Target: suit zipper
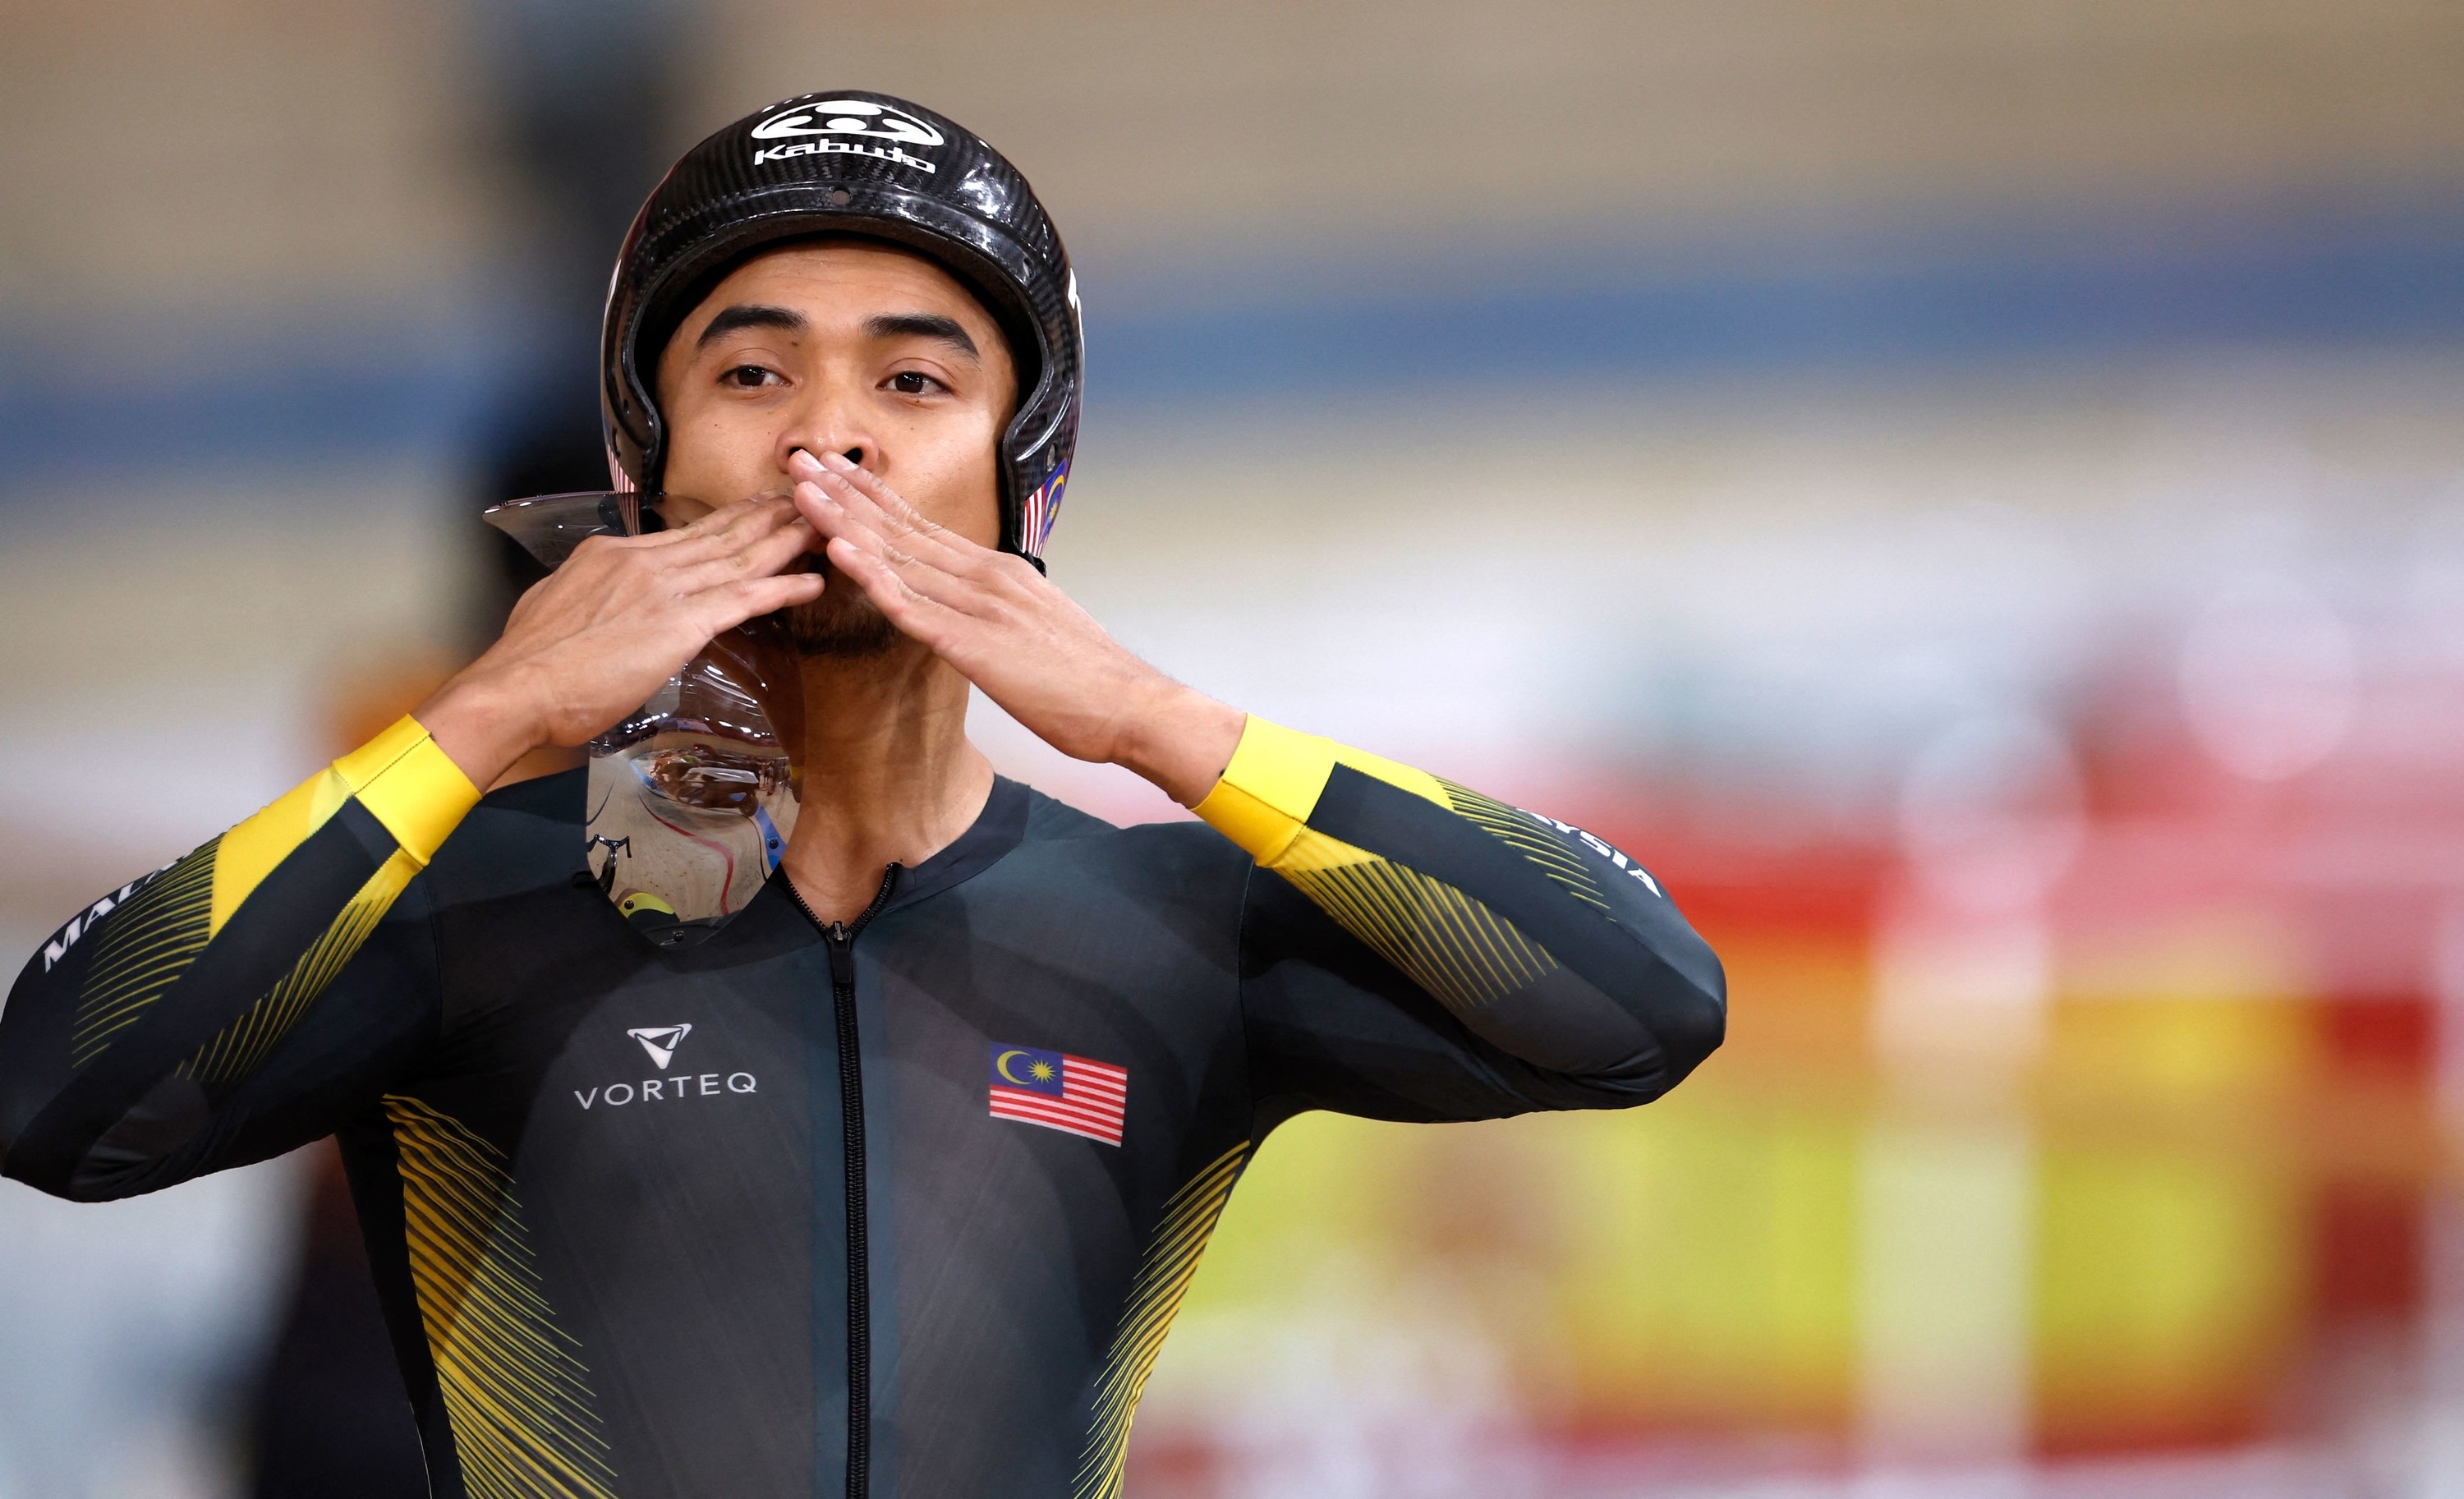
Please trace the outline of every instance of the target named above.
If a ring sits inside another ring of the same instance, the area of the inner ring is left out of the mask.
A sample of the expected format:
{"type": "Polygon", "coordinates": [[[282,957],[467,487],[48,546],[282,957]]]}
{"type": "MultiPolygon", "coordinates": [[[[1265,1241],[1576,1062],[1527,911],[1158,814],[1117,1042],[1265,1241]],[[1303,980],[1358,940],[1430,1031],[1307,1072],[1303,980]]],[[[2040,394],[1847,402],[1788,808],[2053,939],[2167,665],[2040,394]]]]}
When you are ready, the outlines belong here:
{"type": "Polygon", "coordinates": [[[870,1339],[865,1123],[853,951],[854,939],[887,902],[899,866],[890,865],[871,902],[851,925],[839,922],[822,923],[789,879],[786,884],[800,908],[824,933],[830,965],[841,1090],[846,1222],[848,1425],[846,1499],[868,1499],[869,1460],[870,1339]]]}

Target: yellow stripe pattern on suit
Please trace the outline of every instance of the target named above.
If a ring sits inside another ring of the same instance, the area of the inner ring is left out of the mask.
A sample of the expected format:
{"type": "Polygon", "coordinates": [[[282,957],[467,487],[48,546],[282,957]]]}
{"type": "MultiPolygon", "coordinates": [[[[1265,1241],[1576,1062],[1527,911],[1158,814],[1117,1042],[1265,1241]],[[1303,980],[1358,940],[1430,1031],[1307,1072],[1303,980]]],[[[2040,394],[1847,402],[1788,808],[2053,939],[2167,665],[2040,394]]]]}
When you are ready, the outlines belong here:
{"type": "Polygon", "coordinates": [[[1453,887],[1306,827],[1272,868],[1354,936],[1438,1000],[1457,1012],[1470,1011],[1535,982],[1559,966],[1547,950],[1477,899],[1453,887]]]}
{"type": "Polygon", "coordinates": [[[1176,1192],[1167,1203],[1134,1278],[1121,1321],[1095,1386],[1094,1414],[1071,1499],[1121,1499],[1129,1438],[1136,1405],[1172,1323],[1250,1148],[1245,1140],[1220,1157],[1176,1192]]]}
{"type": "Polygon", "coordinates": [[[387,1095],[384,1101],[398,1148],[412,1285],[468,1493],[474,1499],[612,1499],[616,1480],[578,1344],[557,1328],[538,1273],[501,1151],[462,1124],[414,1097],[387,1095]]]}
{"type": "Polygon", "coordinates": [[[354,798],[395,838],[397,849],[362,887],[288,974],[179,1069],[209,1083],[229,1082],[257,1066],[363,943],[385,913],[475,802],[479,793],[415,720],[406,716],[360,749],[337,761],[251,818],[179,861],[128,898],[99,937],[96,959],[82,986],[72,1040],[72,1065],[85,1067],[174,985],[201,952],[290,854],[354,798]]]}
{"type": "Polygon", "coordinates": [[[1598,895],[1577,860],[1549,843],[1522,813],[1420,771],[1312,736],[1300,734],[1251,716],[1222,779],[1194,810],[1269,870],[1285,877],[1344,928],[1450,1009],[1464,1013],[1525,988],[1561,966],[1546,949],[1475,896],[1307,826],[1336,764],[1345,765],[1470,820],[1508,842],[1553,878],[1598,895]]]}
{"type": "Polygon", "coordinates": [[[192,851],[143,886],[120,906],[99,938],[95,959],[83,981],[71,1038],[71,1064],[80,1069],[101,1054],[115,1036],[131,1025],[184,974],[209,938],[213,873],[219,838],[192,851]]]}
{"type": "Polygon", "coordinates": [[[181,1070],[203,1081],[219,1084],[246,1075],[272,1050],[355,954],[420,868],[407,853],[400,850],[388,857],[284,978],[237,1020],[209,1042],[181,1070]]]}
{"type": "Polygon", "coordinates": [[[1467,787],[1441,779],[1439,783],[1451,808],[1516,850],[1576,897],[1606,912],[1610,905],[1592,870],[1572,850],[1542,829],[1532,815],[1467,787]]]}

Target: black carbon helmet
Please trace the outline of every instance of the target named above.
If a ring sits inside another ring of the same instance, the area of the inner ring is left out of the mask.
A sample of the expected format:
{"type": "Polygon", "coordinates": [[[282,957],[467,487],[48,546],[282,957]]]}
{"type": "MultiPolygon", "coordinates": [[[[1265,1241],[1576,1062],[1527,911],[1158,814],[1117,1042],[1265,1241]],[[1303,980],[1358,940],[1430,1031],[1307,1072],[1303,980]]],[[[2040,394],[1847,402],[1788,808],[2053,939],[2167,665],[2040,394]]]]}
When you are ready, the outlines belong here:
{"type": "Polygon", "coordinates": [[[862,235],[907,247],[936,262],[971,290],[1004,330],[1018,368],[1019,408],[1001,443],[1001,548],[1039,561],[1067,477],[1079,419],[1084,350],[1074,276],[1060,236],[1023,176],[989,144],[945,117],[891,96],[858,89],[805,94],[741,119],[699,143],[672,167],[637,214],[616,264],[604,323],[602,406],[613,484],[621,490],[660,488],[668,436],[655,399],[655,363],[675,327],[743,255],[771,242],[826,232],[862,235]]]}

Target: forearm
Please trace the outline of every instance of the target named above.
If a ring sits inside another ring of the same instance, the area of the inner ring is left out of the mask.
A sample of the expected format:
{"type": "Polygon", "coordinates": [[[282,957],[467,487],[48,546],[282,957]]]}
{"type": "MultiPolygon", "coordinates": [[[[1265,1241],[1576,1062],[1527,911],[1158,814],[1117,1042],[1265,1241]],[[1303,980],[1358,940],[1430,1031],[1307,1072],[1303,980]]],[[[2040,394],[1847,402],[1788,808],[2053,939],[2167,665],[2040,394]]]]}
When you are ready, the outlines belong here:
{"type": "Polygon", "coordinates": [[[1184,806],[1196,807],[1222,777],[1242,738],[1248,718],[1239,710],[1154,672],[1135,712],[1127,715],[1115,761],[1151,782],[1184,806]]]}
{"type": "Polygon", "coordinates": [[[146,1167],[205,1127],[221,1102],[248,1081],[323,993],[476,799],[476,790],[414,720],[407,719],[159,874],[97,902],[32,955],[0,1016],[0,1171],[63,1196],[106,1196],[155,1185],[146,1167]]]}
{"type": "Polygon", "coordinates": [[[1221,780],[1197,806],[1198,813],[1428,993],[1476,1035],[1529,1066],[1653,1092],[1673,1084],[1718,1045],[1725,1024],[1725,982],[1717,960],[1644,871],[1603,842],[1397,763],[1251,718],[1221,780]]]}
{"type": "Polygon", "coordinates": [[[504,664],[484,656],[458,673],[413,712],[413,720],[428,731],[434,744],[473,788],[488,789],[529,752],[549,742],[542,705],[550,691],[537,671],[521,663],[504,664]]]}

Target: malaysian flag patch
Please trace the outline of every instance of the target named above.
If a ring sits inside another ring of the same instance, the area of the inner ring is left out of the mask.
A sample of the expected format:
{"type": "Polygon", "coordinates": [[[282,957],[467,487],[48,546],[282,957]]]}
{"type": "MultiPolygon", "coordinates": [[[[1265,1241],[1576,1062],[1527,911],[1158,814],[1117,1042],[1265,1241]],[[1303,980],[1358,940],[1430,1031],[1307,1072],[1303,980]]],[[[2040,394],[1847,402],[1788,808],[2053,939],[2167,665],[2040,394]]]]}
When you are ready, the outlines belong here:
{"type": "Polygon", "coordinates": [[[1128,1071],[1124,1068],[1057,1051],[995,1043],[990,1047],[989,1113],[992,1116],[1052,1128],[1117,1147],[1122,1141],[1128,1071]]]}

